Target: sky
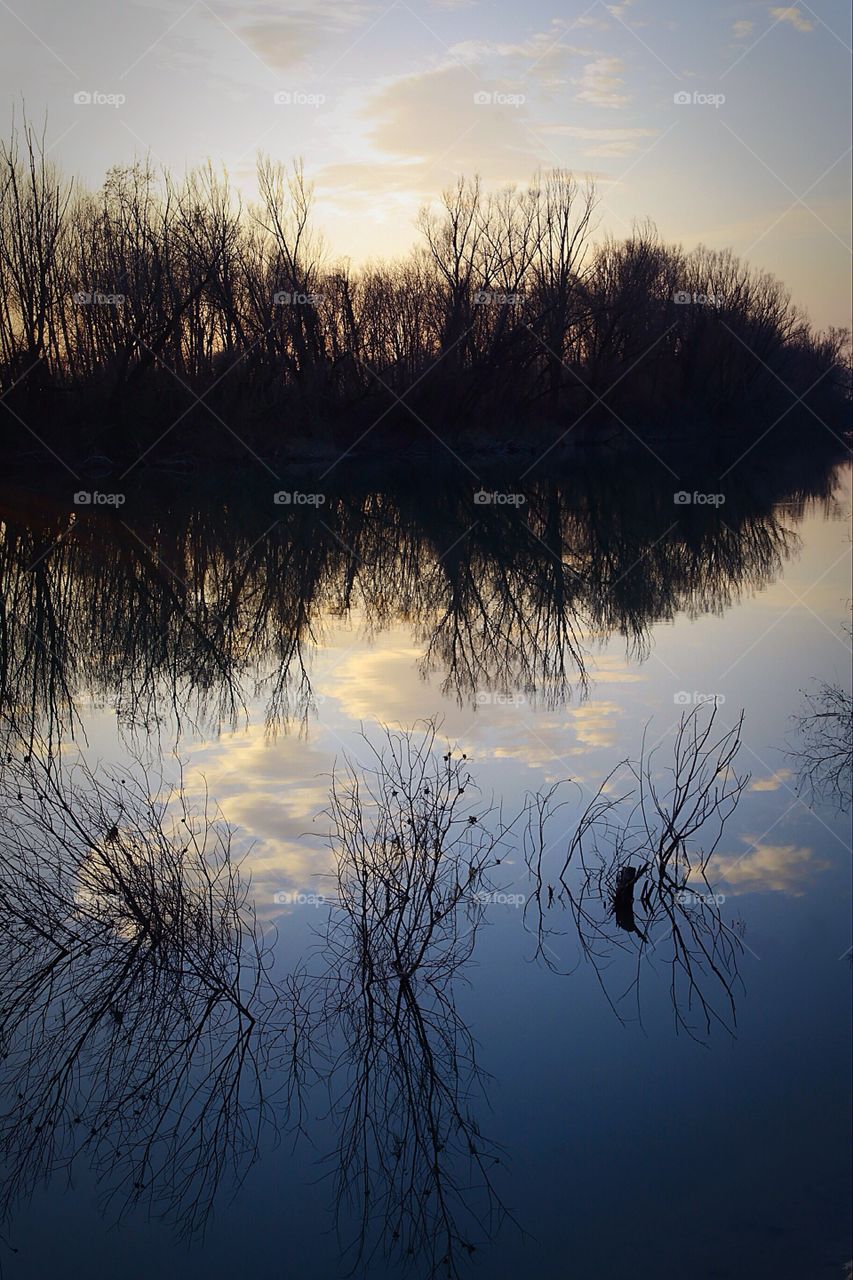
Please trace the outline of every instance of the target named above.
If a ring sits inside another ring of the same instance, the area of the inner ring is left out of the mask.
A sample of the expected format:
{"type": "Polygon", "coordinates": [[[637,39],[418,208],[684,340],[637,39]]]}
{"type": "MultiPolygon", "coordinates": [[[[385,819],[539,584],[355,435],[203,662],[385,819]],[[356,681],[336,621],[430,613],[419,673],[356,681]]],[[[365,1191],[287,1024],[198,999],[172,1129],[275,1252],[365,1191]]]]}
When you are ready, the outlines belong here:
{"type": "Polygon", "coordinates": [[[45,130],[52,160],[88,185],[99,186],[109,166],[145,156],[178,174],[209,159],[226,170],[246,202],[255,197],[254,162],[259,149],[285,161],[301,156],[316,188],[318,218],[332,256],[357,262],[405,253],[417,239],[416,212],[461,174],[479,174],[487,187],[529,183],[538,169],[561,167],[595,179],[601,197],[599,234],[627,235],[636,220],[650,218],[668,241],[728,248],[783,280],[817,327],[851,326],[850,182],[851,12],[846,0],[778,7],[761,0],[624,0],[620,3],[498,0],[246,0],[0,0],[0,86],[7,130],[22,108],[45,130]]]}

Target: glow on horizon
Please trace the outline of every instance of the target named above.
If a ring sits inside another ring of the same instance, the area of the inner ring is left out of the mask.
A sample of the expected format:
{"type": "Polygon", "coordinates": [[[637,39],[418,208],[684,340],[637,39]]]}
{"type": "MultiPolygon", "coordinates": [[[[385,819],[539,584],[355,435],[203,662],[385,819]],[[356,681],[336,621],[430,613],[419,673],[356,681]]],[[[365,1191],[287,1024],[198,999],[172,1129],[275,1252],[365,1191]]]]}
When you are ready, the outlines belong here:
{"type": "Polygon", "coordinates": [[[31,119],[47,118],[52,158],[91,186],[99,184],[109,166],[144,155],[177,173],[209,159],[227,169],[245,201],[254,198],[254,158],[260,148],[283,160],[301,154],[317,189],[317,215],[333,258],[365,259],[403,254],[417,241],[416,211],[460,173],[480,173],[486,186],[527,183],[537,169],[558,166],[595,177],[601,196],[601,233],[625,234],[636,219],[652,218],[667,241],[726,247],[781,278],[818,326],[850,324],[849,177],[850,11],[840,0],[785,6],[742,0],[733,6],[710,6],[697,0],[627,0],[614,4],[573,0],[559,15],[542,0],[518,8],[505,0],[330,0],[150,2],[83,0],[72,9],[55,0],[4,0],[0,7],[0,56],[8,119],[24,100],[31,119]],[[81,95],[123,97],[124,102],[74,102],[81,95]]]}

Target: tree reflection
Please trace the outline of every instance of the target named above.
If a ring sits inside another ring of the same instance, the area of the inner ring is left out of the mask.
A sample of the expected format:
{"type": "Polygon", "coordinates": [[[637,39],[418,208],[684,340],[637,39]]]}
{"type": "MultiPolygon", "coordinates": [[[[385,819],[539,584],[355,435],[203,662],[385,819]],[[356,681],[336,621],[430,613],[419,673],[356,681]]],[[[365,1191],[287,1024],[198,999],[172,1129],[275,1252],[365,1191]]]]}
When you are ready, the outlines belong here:
{"type": "MultiPolygon", "coordinates": [[[[724,509],[674,506],[671,479],[659,469],[646,472],[635,458],[629,466],[578,468],[568,476],[531,475],[521,484],[510,475],[493,481],[495,488],[519,493],[517,506],[478,503],[467,473],[350,482],[345,491],[327,490],[321,507],[273,506],[268,489],[200,490],[195,494],[139,491],[116,516],[45,499],[8,498],[0,535],[0,702],[22,729],[52,739],[69,731],[81,695],[116,706],[121,722],[135,739],[187,721],[213,731],[239,722],[251,695],[266,698],[268,729],[306,721],[312,710],[311,654],[330,622],[340,619],[374,633],[404,620],[423,651],[422,670],[439,672],[446,695],[473,704],[479,692],[518,689],[554,708],[585,687],[587,648],[615,633],[642,656],[653,624],[685,612],[720,611],[777,575],[797,540],[774,505],[790,488],[788,477],[765,476],[759,488],[728,490],[724,509]]],[[[804,464],[793,520],[802,515],[803,494],[832,503],[830,472],[804,464]]]]}
{"type": "MultiPolygon", "coordinates": [[[[800,789],[808,794],[812,802],[820,800],[829,802],[841,812],[846,812],[850,806],[853,787],[853,694],[838,684],[827,681],[821,681],[803,694],[803,705],[794,720],[798,737],[789,754],[798,767],[798,782],[800,789]]],[[[844,629],[848,637],[853,638],[853,630],[848,625],[844,629]]]]}
{"type": "Polygon", "coordinates": [[[699,708],[679,723],[667,783],[661,784],[651,748],[610,775],[583,813],[562,859],[549,866],[556,789],[532,796],[510,817],[480,792],[465,754],[439,744],[434,723],[387,732],[381,745],[333,775],[326,817],[334,867],[328,917],[314,948],[288,975],[273,977],[272,952],[257,925],[246,882],[231,855],[231,833],[210,804],[190,807],[180,778],[172,789],[138,765],[112,773],[10,737],[0,773],[2,961],[6,982],[0,995],[0,1147],[7,1169],[2,1202],[6,1214],[43,1179],[88,1162],[117,1215],[137,1204],[189,1234],[202,1231],[214,1200],[226,1184],[238,1185],[267,1141],[289,1126],[296,1137],[307,1128],[308,1102],[317,1086],[327,1092],[336,1147],[328,1154],[341,1250],[352,1269],[387,1266],[453,1277],[511,1216],[500,1191],[502,1149],[479,1127],[485,1080],[457,993],[491,904],[500,899],[501,864],[530,871],[526,915],[546,964],[559,971],[556,912],[565,911],[614,1009],[606,968],[616,951],[635,949],[634,992],[651,953],[668,965],[676,1026],[697,1038],[734,1021],[740,940],[723,921],[709,876],[711,860],[746,782],[733,771],[742,726],[719,732],[714,709],[699,708]]]}
{"type": "MultiPolygon", "coordinates": [[[[676,1026],[695,1039],[709,1034],[716,1023],[733,1032],[736,1021],[735,995],[742,944],[738,935],[722,920],[720,901],[709,880],[710,864],[748,779],[733,772],[744,717],[729,730],[716,730],[717,709],[700,707],[681,718],[675,737],[671,766],[662,783],[654,761],[655,751],[644,744],[638,761],[625,760],[605,780],[583,812],[561,863],[551,866],[543,856],[544,840],[536,840],[526,858],[535,882],[526,917],[537,937],[537,954],[553,971],[564,972],[558,939],[566,935],[553,924],[557,910],[568,911],[584,957],[592,966],[604,993],[619,1017],[622,1000],[632,994],[640,1016],[640,989],[644,966],[657,961],[668,966],[671,997],[676,1026]],[[618,952],[635,952],[633,975],[624,989],[624,965],[613,966],[623,990],[612,996],[608,970],[618,952]]],[[[538,828],[544,827],[554,790],[536,799],[538,828]]]]}
{"type": "Polygon", "coordinates": [[[259,929],[245,882],[231,856],[231,832],[207,802],[196,812],[186,800],[182,778],[171,788],[137,763],[117,772],[92,767],[76,752],[71,763],[10,736],[0,775],[2,962],[6,980],[0,996],[0,1148],[6,1168],[2,1205],[5,1216],[43,1180],[88,1165],[102,1188],[105,1205],[118,1216],[137,1205],[189,1235],[200,1233],[223,1185],[239,1185],[264,1144],[284,1128],[305,1129],[306,1100],[316,1084],[328,1089],[338,1143],[332,1158],[339,1229],[344,1237],[355,1213],[355,1238],[345,1241],[345,1253],[364,1264],[379,1251],[412,1269],[451,1275],[509,1215],[493,1183],[500,1149],[481,1133],[474,1109],[483,1085],[472,1036],[456,1005],[454,984],[472,953],[492,887],[492,874],[513,841],[514,826],[480,796],[463,755],[438,754],[434,724],[418,732],[391,734],[368,768],[333,778],[328,812],[337,891],[317,953],[282,977],[272,977],[272,952],[259,929]]]}
{"type": "Polygon", "coordinates": [[[230,854],[230,832],[207,807],[194,813],[180,788],[169,790],[143,771],[92,771],[82,759],[71,765],[28,748],[9,751],[0,771],[0,815],[3,855],[0,895],[3,986],[0,996],[2,1106],[0,1144],[7,1170],[1,1203],[6,1212],[50,1173],[88,1162],[118,1213],[137,1203],[189,1235],[202,1229],[214,1197],[226,1177],[239,1182],[257,1153],[261,1129],[271,1116],[265,1102],[269,1066],[270,956],[256,923],[246,884],[230,854]]]}
{"type": "Polygon", "coordinates": [[[319,1024],[327,1043],[326,1067],[332,1119],[340,1137],[334,1161],[338,1229],[353,1268],[369,1264],[377,1253],[433,1274],[458,1275],[460,1267],[509,1215],[493,1182],[501,1151],[480,1129],[473,1107],[484,1086],[472,1036],[457,1008],[454,985],[471,954],[493,886],[492,874],[513,841],[513,827],[479,795],[464,756],[437,752],[433,724],[419,733],[390,732],[366,769],[350,768],[333,779],[329,812],[331,845],[336,859],[336,899],[317,955],[323,967],[315,987],[319,1024]]]}

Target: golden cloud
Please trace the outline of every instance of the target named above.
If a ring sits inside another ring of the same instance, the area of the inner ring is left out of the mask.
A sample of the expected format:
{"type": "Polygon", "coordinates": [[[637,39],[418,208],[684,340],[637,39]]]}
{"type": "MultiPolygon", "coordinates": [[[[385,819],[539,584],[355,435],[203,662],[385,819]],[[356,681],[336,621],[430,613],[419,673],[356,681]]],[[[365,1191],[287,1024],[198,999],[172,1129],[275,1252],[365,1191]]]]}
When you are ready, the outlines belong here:
{"type": "Polygon", "coordinates": [[[751,846],[746,854],[740,856],[730,855],[714,858],[714,872],[736,893],[771,891],[800,896],[816,872],[825,870],[831,865],[827,860],[816,857],[811,847],[792,845],[776,845],[753,841],[753,837],[743,837],[745,843],[751,846]]]}
{"type": "Polygon", "coordinates": [[[767,777],[754,779],[748,789],[754,792],[772,792],[777,790],[785,784],[787,780],[793,777],[792,771],[788,769],[781,769],[767,777]]]}
{"type": "Polygon", "coordinates": [[[783,22],[793,26],[795,30],[804,33],[813,31],[813,24],[801,12],[798,7],[776,7],[768,9],[770,14],[777,22],[783,22]]]}
{"type": "Polygon", "coordinates": [[[624,106],[629,100],[629,96],[622,91],[624,81],[620,74],[623,68],[621,59],[614,57],[599,57],[585,66],[580,82],[580,89],[576,96],[578,100],[597,106],[614,109],[624,106]]]}

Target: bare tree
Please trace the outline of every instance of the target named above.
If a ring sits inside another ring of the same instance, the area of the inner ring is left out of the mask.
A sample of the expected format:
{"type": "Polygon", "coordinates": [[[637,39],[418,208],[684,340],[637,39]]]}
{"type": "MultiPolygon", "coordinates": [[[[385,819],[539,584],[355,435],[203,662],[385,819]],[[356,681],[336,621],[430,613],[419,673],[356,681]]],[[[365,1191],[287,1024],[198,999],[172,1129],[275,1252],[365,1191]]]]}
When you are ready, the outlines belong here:
{"type": "Polygon", "coordinates": [[[60,255],[65,233],[65,217],[74,191],[71,183],[61,177],[47,159],[44,142],[44,127],[39,134],[25,119],[20,136],[14,125],[10,140],[0,142],[0,353],[12,376],[9,381],[34,375],[34,384],[42,382],[46,366],[36,370],[47,358],[57,363],[61,356],[59,320],[64,306],[60,285],[60,255]]]}
{"type": "MultiPolygon", "coordinates": [[[[530,424],[563,436],[584,418],[583,432],[613,434],[629,410],[636,425],[667,413],[684,433],[684,412],[705,413],[707,430],[748,405],[751,421],[768,413],[788,426],[787,412],[802,403],[825,420],[840,419],[850,397],[849,337],[837,330],[817,335],[779,282],[722,252],[665,245],[651,223],[638,224],[626,241],[595,240],[597,198],[594,185],[560,169],[537,174],[530,185],[486,191],[479,179],[460,177],[416,220],[424,241],[400,261],[368,264],[360,269],[330,260],[313,220],[314,191],[301,166],[258,156],[259,201],[244,210],[225,175],[207,165],[177,182],[145,161],[111,168],[95,194],[66,180],[47,161],[43,136],[26,121],[0,147],[0,375],[7,432],[15,433],[29,408],[51,409],[46,428],[54,443],[110,454],[156,447],[170,414],[169,448],[207,446],[211,430],[239,413],[242,439],[260,451],[278,450],[288,436],[314,437],[320,427],[358,432],[362,416],[397,433],[423,418],[435,433],[466,430],[518,435],[530,424]],[[678,306],[679,298],[702,299],[702,305],[678,306]]],[[[789,435],[803,432],[792,413],[789,435]]],[[[218,451],[234,446],[227,431],[218,451]]]]}

